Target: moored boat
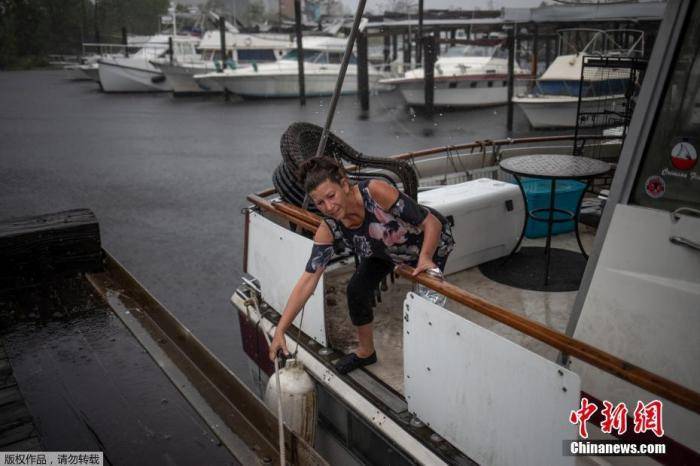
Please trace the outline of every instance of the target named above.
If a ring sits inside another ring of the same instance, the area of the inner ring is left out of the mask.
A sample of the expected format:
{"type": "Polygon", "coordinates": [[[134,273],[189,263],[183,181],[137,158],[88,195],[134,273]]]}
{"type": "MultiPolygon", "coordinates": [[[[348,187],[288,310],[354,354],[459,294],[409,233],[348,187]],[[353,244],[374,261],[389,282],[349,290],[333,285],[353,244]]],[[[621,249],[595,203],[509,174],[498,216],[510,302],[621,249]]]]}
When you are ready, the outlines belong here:
{"type": "MultiPolygon", "coordinates": [[[[497,39],[481,39],[467,45],[453,46],[436,61],[434,69],[434,105],[448,107],[477,107],[503,104],[507,102],[508,94],[508,53],[502,46],[502,41],[497,39]]],[[[382,80],[381,83],[397,86],[407,104],[413,106],[421,106],[425,104],[424,81],[424,68],[417,68],[406,72],[403,77],[382,80]]],[[[525,83],[521,80],[529,75],[516,63],[514,67],[515,86],[516,92],[525,89],[525,83]]]]}
{"type": "Polygon", "coordinates": [[[156,35],[152,37],[145,43],[136,45],[141,47],[138,51],[130,55],[122,57],[103,57],[98,60],[100,81],[103,91],[108,92],[166,92],[172,90],[172,86],[160,70],[159,70],[149,61],[167,55],[169,48],[169,39],[172,39],[174,56],[185,59],[196,55],[195,46],[199,39],[193,37],[183,36],[156,35]]]}
{"type": "Polygon", "coordinates": [[[616,101],[620,103],[624,102],[627,83],[622,79],[610,79],[611,72],[606,76],[600,73],[582,78],[582,70],[585,57],[623,57],[627,58],[642,57],[644,49],[643,31],[629,30],[613,30],[568,29],[560,31],[559,54],[535,84],[531,92],[518,94],[513,100],[522,110],[533,128],[572,128],[576,126],[576,116],[579,109],[579,94],[581,102],[580,112],[592,112],[604,101],[616,101]],[[576,38],[591,37],[581,51],[575,48],[576,38]],[[616,37],[624,37],[627,45],[623,46],[614,41],[616,37]]]}
{"type": "MultiPolygon", "coordinates": [[[[290,50],[278,62],[262,64],[240,69],[227,69],[217,72],[195,75],[194,79],[204,88],[215,87],[224,88],[230,92],[244,97],[257,98],[295,97],[299,95],[299,87],[297,50],[290,50]]],[[[333,93],[338,75],[345,45],[345,40],[336,38],[311,36],[303,38],[305,91],[307,96],[327,96],[333,93]]],[[[358,92],[357,81],[357,65],[353,55],[347,70],[348,78],[343,82],[342,94],[358,92]]],[[[369,83],[370,89],[378,90],[381,75],[373,68],[369,68],[369,83]]]]}

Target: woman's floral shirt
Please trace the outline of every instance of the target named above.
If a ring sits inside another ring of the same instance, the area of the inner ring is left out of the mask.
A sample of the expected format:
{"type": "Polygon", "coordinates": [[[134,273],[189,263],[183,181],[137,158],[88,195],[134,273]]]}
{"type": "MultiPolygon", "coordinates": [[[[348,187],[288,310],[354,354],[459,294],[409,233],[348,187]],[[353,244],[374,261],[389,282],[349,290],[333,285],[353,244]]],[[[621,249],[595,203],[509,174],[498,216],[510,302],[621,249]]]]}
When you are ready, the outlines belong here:
{"type": "MultiPolygon", "coordinates": [[[[364,180],[358,184],[364,202],[365,214],[363,223],[357,228],[349,228],[333,218],[324,218],[334,237],[334,242],[347,251],[353,251],[361,260],[370,256],[383,259],[398,265],[403,263],[416,266],[423,240],[423,229],[421,225],[429,212],[427,208],[418,204],[401,191],[397,200],[388,211],[381,208],[371,195],[369,189],[369,180],[364,180]]],[[[438,246],[432,260],[443,270],[448,256],[454,246],[450,224],[439,213],[431,211],[443,223],[438,246]]],[[[307,272],[313,273],[320,267],[325,267],[331,259],[334,246],[314,244],[311,255],[306,267],[307,272]]]]}

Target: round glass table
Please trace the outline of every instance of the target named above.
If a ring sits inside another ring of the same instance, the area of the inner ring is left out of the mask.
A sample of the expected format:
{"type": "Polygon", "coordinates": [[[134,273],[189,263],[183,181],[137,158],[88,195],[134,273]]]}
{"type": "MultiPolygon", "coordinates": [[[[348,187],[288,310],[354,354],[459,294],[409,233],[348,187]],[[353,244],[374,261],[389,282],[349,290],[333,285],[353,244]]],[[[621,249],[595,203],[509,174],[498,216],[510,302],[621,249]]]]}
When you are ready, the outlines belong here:
{"type": "Polygon", "coordinates": [[[517,251],[524,237],[528,220],[532,220],[547,223],[547,230],[545,250],[546,261],[545,272],[545,286],[549,281],[549,269],[551,246],[552,227],[554,223],[567,222],[573,221],[578,245],[584,257],[588,257],[581,242],[578,225],[578,221],[583,198],[591,183],[594,178],[607,174],[611,168],[609,164],[600,160],[579,156],[548,154],[538,154],[512,157],[501,161],[499,165],[503,171],[512,175],[519,186],[524,199],[525,211],[525,220],[519,240],[511,252],[510,257],[517,251]],[[556,188],[557,180],[577,180],[586,182],[586,187],[582,192],[574,211],[555,208],[556,188]],[[529,210],[527,196],[521,178],[531,178],[551,180],[551,184],[548,207],[529,210]],[[555,212],[559,214],[559,218],[554,218],[555,212]]]}

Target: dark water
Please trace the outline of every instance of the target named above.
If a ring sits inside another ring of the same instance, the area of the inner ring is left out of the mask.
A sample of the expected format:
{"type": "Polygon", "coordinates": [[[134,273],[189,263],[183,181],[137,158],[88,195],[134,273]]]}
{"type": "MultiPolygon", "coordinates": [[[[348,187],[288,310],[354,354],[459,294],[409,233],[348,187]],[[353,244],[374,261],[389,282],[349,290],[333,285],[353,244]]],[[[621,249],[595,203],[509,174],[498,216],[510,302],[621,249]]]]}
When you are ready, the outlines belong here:
{"type": "MultiPolygon", "coordinates": [[[[100,93],[94,83],[69,81],[59,71],[0,72],[0,217],[38,214],[82,207],[93,209],[100,223],[103,244],[128,270],[243,379],[247,379],[237,320],[228,299],[240,281],[243,235],[241,210],[246,204],[245,195],[271,186],[271,173],[280,161],[279,138],[288,125],[296,120],[323,124],[329,99],[310,98],[305,108],[295,100],[224,102],[221,97],[174,98],[168,95],[109,95],[100,93]]],[[[357,149],[369,155],[387,155],[441,145],[508,136],[505,127],[506,107],[436,114],[433,122],[416,115],[404,107],[397,92],[372,96],[369,119],[360,119],[356,96],[342,97],[332,129],[357,149]]],[[[515,137],[529,135],[528,126],[516,108],[515,137]]]]}

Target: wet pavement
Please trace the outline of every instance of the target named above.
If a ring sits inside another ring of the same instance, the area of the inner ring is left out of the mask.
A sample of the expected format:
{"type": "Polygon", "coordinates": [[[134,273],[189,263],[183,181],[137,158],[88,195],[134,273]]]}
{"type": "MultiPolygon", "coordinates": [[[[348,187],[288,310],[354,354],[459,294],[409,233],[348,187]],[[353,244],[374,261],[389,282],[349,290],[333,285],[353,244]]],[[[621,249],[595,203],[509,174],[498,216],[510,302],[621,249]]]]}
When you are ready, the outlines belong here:
{"type": "MultiPolygon", "coordinates": [[[[13,376],[30,413],[43,451],[103,451],[106,465],[123,465],[150,464],[156,465],[239,464],[121,322],[84,279],[66,278],[38,288],[29,288],[12,293],[0,294],[0,314],[3,324],[0,335],[13,370],[13,376]]],[[[2,402],[3,428],[7,426],[7,417],[21,400],[9,405],[2,402]]],[[[11,451],[27,449],[27,441],[6,446],[11,451]]]]}

